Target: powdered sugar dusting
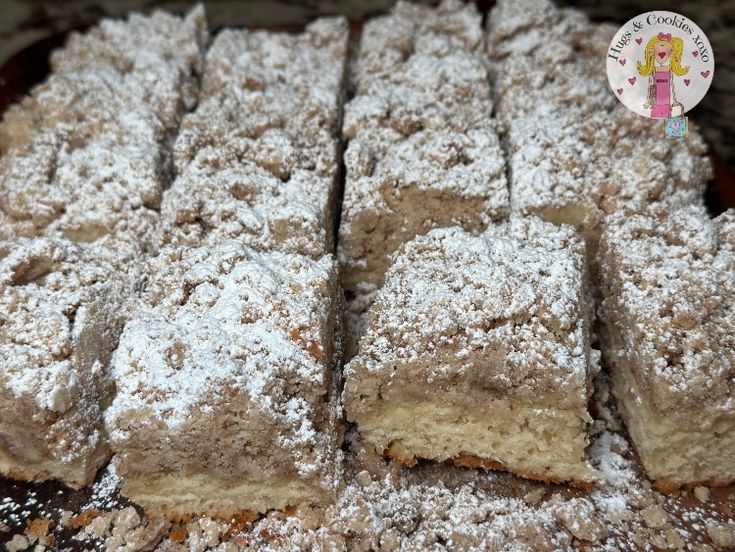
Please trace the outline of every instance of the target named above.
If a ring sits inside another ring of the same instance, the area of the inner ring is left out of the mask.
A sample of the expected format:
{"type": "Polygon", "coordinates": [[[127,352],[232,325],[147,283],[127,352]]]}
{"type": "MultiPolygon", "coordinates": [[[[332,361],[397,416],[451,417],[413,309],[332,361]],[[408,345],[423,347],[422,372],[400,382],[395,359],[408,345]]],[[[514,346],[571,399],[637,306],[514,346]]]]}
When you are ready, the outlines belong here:
{"type": "Polygon", "coordinates": [[[345,19],[326,18],[315,22],[300,34],[272,33],[242,30],[225,30],[218,35],[208,53],[201,101],[196,111],[185,118],[175,146],[178,177],[163,199],[161,243],[184,245],[216,244],[229,238],[241,239],[260,249],[296,252],[317,258],[333,248],[332,219],[339,165],[337,132],[345,74],[348,32],[345,19]]]}
{"type": "Polygon", "coordinates": [[[495,122],[490,120],[492,103],[484,58],[482,33],[477,33],[481,18],[473,6],[449,0],[434,8],[398,2],[389,14],[366,23],[355,68],[355,96],[345,107],[343,135],[349,141],[344,157],[346,172],[345,196],[339,233],[339,258],[345,287],[354,293],[362,284],[380,285],[391,254],[403,243],[435,227],[460,225],[476,233],[508,213],[508,199],[503,158],[497,136],[495,122]]]}
{"type": "Polygon", "coordinates": [[[735,219],[735,211],[731,210],[712,221],[703,207],[673,208],[661,205],[631,217],[612,217],[602,238],[601,257],[605,298],[602,310],[603,319],[625,333],[622,355],[641,359],[633,364],[636,378],[660,410],[667,411],[672,408],[690,410],[702,418],[735,411],[735,345],[732,328],[735,312],[730,298],[734,296],[735,256],[728,235],[735,219]]]}
{"type": "Polygon", "coordinates": [[[368,328],[360,343],[360,353],[345,367],[347,401],[353,400],[357,409],[365,392],[359,383],[377,378],[395,385],[401,382],[429,382],[432,387],[467,385],[474,380],[485,389],[490,388],[509,396],[521,396],[532,401],[541,397],[585,412],[589,392],[587,385],[596,369],[589,343],[592,309],[589,296],[583,244],[569,227],[560,228],[536,219],[512,218],[506,226],[491,227],[484,236],[473,236],[458,228],[436,229],[407,243],[395,253],[384,284],[368,314],[368,328]],[[501,362],[492,362],[496,350],[503,351],[501,362]]]}

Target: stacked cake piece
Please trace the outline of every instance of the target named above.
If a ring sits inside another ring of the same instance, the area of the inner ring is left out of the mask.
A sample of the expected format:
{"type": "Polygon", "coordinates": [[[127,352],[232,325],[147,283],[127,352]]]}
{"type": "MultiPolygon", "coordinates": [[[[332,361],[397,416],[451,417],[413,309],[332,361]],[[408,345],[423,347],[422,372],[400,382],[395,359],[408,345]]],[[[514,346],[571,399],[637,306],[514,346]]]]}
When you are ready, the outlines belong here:
{"type": "Polygon", "coordinates": [[[149,510],[182,516],[196,511],[225,517],[244,510],[258,511],[334,500],[341,472],[340,433],[337,380],[340,351],[339,325],[343,306],[336,267],[330,255],[315,261],[302,255],[273,252],[259,253],[235,240],[209,248],[165,250],[149,264],[150,273],[158,275],[144,295],[145,306],[125,328],[113,361],[118,394],[106,415],[118,467],[124,479],[124,493],[149,510]]]}
{"type": "Polygon", "coordinates": [[[137,243],[143,248],[149,245],[156,222],[162,188],[168,187],[170,176],[170,146],[184,111],[196,103],[197,75],[202,63],[202,50],[207,34],[202,10],[197,10],[184,20],[161,12],[149,17],[134,15],[127,21],[106,21],[88,33],[72,35],[67,46],[52,57],[52,73],[48,80],[33,89],[29,97],[8,110],[0,127],[0,147],[4,153],[0,168],[0,237],[48,235],[61,236],[77,242],[92,242],[108,235],[137,243]]]}
{"type": "Polygon", "coordinates": [[[175,145],[176,179],[162,200],[159,254],[145,268],[149,283],[133,320],[126,326],[112,364],[118,393],[106,416],[124,494],[150,509],[176,516],[199,512],[228,516],[245,510],[258,511],[333,500],[341,479],[341,431],[338,386],[342,347],[341,322],[344,302],[333,254],[333,213],[339,167],[339,126],[347,58],[348,28],[345,19],[322,19],[296,34],[224,30],[207,53],[200,104],[185,120],[175,145]]]}
{"type": "Polygon", "coordinates": [[[226,30],[219,34],[208,52],[200,102],[195,112],[185,119],[175,146],[177,178],[163,200],[161,245],[204,245],[235,237],[256,248],[294,252],[317,258],[334,249],[334,214],[340,162],[339,133],[347,63],[347,28],[344,20],[324,19],[312,23],[303,34],[270,33],[262,31],[226,30]]]}
{"type": "Polygon", "coordinates": [[[655,206],[633,217],[617,216],[610,220],[602,237],[600,251],[603,300],[601,312],[605,324],[601,336],[620,410],[648,475],[663,491],[672,491],[683,485],[706,484],[722,485],[735,481],[735,297],[735,211],[731,210],[711,220],[703,207],[670,208],[655,206]]]}
{"type": "Polygon", "coordinates": [[[508,213],[508,199],[503,158],[498,141],[495,122],[491,120],[492,104],[486,68],[481,18],[474,6],[446,0],[437,9],[399,1],[389,14],[370,20],[364,27],[355,70],[355,97],[346,105],[343,135],[348,142],[345,154],[346,180],[338,249],[342,281],[346,290],[356,297],[351,306],[354,326],[358,326],[361,313],[370,301],[360,295],[369,294],[381,285],[392,254],[403,243],[436,227],[459,225],[476,234],[508,213]]]}
{"type": "MultiPolygon", "coordinates": [[[[497,117],[506,124],[512,210],[521,213],[532,213],[552,222],[573,224],[585,237],[592,260],[606,214],[621,210],[635,212],[652,203],[670,201],[682,204],[700,204],[705,182],[711,170],[702,138],[694,128],[687,140],[666,140],[660,126],[627,110],[613,95],[607,82],[603,65],[607,48],[615,31],[613,26],[592,25],[580,12],[559,9],[547,0],[500,0],[488,17],[488,49],[494,83],[497,117]]],[[[631,58],[629,65],[634,72],[635,63],[631,58]]]]}
{"type": "Polygon", "coordinates": [[[135,284],[134,272],[119,274],[121,263],[135,264],[136,252],[133,248],[109,250],[88,248],[57,238],[20,239],[16,243],[0,243],[0,473],[22,480],[54,478],[78,488],[92,481],[98,468],[109,458],[110,451],[103,425],[102,410],[112,399],[112,388],[107,368],[124,321],[122,308],[135,284]]]}
{"type": "Polygon", "coordinates": [[[590,24],[580,13],[558,9],[545,0],[501,0],[490,14],[488,44],[496,87],[497,116],[506,124],[511,180],[511,204],[513,212],[537,214],[548,221],[574,224],[586,238],[590,264],[599,293],[602,353],[612,373],[614,392],[630,434],[649,476],[663,490],[701,483],[726,484],[734,479],[732,430],[735,416],[733,397],[733,312],[729,305],[735,272],[732,261],[731,212],[711,222],[702,203],[705,183],[712,173],[702,138],[694,127],[685,141],[666,139],[661,125],[630,112],[613,97],[600,66],[615,28],[590,24]]]}

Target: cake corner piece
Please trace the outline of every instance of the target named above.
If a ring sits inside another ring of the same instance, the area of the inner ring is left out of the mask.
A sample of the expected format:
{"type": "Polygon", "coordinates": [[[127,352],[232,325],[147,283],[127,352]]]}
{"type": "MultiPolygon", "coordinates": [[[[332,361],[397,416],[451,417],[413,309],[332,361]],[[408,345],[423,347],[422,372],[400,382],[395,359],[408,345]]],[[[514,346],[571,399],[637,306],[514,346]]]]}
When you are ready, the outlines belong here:
{"type": "Polygon", "coordinates": [[[28,481],[59,480],[76,490],[92,483],[98,469],[108,460],[111,454],[101,412],[111,399],[112,387],[108,371],[109,361],[122,328],[126,302],[132,286],[119,266],[107,265],[105,257],[109,251],[92,247],[82,248],[62,239],[22,239],[0,246],[4,253],[0,255],[0,473],[13,478],[28,481]],[[109,276],[117,270],[121,276],[109,276]]]}
{"type": "Polygon", "coordinates": [[[602,308],[603,327],[600,335],[604,356],[611,369],[613,389],[623,419],[647,474],[659,490],[669,492],[698,485],[721,486],[735,482],[735,409],[733,379],[735,372],[735,347],[733,321],[735,258],[731,231],[735,225],[735,211],[731,210],[712,220],[704,208],[659,205],[633,216],[610,219],[601,240],[602,308]]]}

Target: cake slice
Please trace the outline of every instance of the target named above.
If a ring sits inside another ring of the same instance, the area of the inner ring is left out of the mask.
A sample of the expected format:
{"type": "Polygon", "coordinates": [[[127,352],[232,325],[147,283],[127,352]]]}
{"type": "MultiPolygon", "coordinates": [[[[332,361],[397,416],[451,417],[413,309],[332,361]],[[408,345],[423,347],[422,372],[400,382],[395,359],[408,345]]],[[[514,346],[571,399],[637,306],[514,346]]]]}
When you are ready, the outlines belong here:
{"type": "Polygon", "coordinates": [[[631,217],[616,216],[609,221],[602,236],[600,253],[603,330],[600,335],[603,353],[612,373],[613,389],[621,413],[646,472],[660,490],[673,491],[682,486],[707,485],[727,485],[735,480],[735,211],[730,210],[711,221],[704,207],[673,207],[661,205],[631,217]]]}
{"type": "Polygon", "coordinates": [[[588,485],[597,478],[586,459],[588,414],[586,405],[592,390],[591,381],[597,369],[598,352],[590,346],[591,307],[582,241],[569,226],[557,227],[534,218],[514,218],[502,226],[489,228],[485,235],[473,236],[457,227],[434,230],[405,244],[395,255],[384,284],[368,313],[368,325],[358,353],[346,367],[343,399],[348,420],[356,423],[361,439],[403,464],[412,465],[420,458],[507,470],[528,478],[588,485]]]}
{"type": "Polygon", "coordinates": [[[336,179],[294,166],[293,157],[299,154],[282,131],[274,129],[253,140],[242,139],[219,147],[209,146],[201,150],[165,193],[161,208],[160,243],[165,246],[190,247],[220,243],[229,239],[238,239],[255,248],[303,254],[318,259],[333,248],[333,210],[336,179]],[[262,157],[269,157],[264,168],[262,157]]]}
{"type": "Polygon", "coordinates": [[[5,220],[0,232],[0,238],[50,236],[65,238],[78,243],[92,243],[106,236],[126,239],[143,249],[153,241],[162,191],[166,183],[164,153],[155,147],[151,148],[141,134],[139,143],[121,143],[111,136],[92,139],[82,146],[74,147],[72,135],[66,128],[58,127],[53,131],[41,133],[24,146],[14,149],[0,159],[0,196],[5,220]]]}
{"type": "Polygon", "coordinates": [[[381,285],[392,254],[405,242],[435,227],[459,225],[476,234],[507,212],[508,200],[503,159],[493,122],[485,122],[465,132],[441,131],[419,131],[406,138],[391,137],[392,132],[363,134],[359,140],[350,142],[344,157],[348,181],[343,207],[339,249],[343,285],[349,290],[357,290],[361,284],[381,285]]]}
{"type": "MultiPolygon", "coordinates": [[[[197,7],[184,18],[161,12],[155,12],[149,16],[134,13],[126,20],[105,20],[85,33],[72,33],[65,46],[51,55],[51,75],[42,83],[33,88],[27,97],[7,110],[0,125],[0,150],[4,153],[33,139],[37,134],[53,130],[59,125],[67,125],[73,133],[75,143],[116,130],[127,114],[135,110],[148,113],[165,129],[168,139],[176,133],[183,112],[197,104],[197,79],[203,64],[203,52],[209,38],[203,8],[197,7]]],[[[136,141],[145,128],[138,128],[136,132],[129,132],[127,138],[136,141]]]]}
{"type": "Polygon", "coordinates": [[[340,161],[339,134],[347,61],[348,27],[345,18],[325,18],[314,21],[300,34],[227,29],[218,35],[207,55],[200,102],[195,112],[185,117],[175,145],[175,159],[178,176],[162,201],[161,245],[192,245],[215,244],[228,239],[239,239],[256,248],[305,254],[316,259],[334,249],[334,223],[340,161]]]}
{"type": "Polygon", "coordinates": [[[107,369],[109,360],[122,327],[127,303],[133,290],[131,268],[135,253],[121,244],[100,243],[98,247],[81,248],[65,240],[40,238],[34,240],[20,239],[14,243],[0,242],[0,474],[25,481],[57,479],[76,489],[91,483],[98,469],[109,459],[110,451],[103,424],[102,411],[112,399],[112,388],[107,369]]]}
{"type": "Polygon", "coordinates": [[[320,504],[333,499],[341,481],[341,429],[337,390],[338,368],[341,357],[341,317],[343,302],[335,264],[330,255],[315,261],[301,255],[258,252],[235,240],[213,247],[182,250],[178,248],[165,249],[151,262],[149,286],[143,297],[144,306],[126,326],[112,362],[117,394],[105,417],[125,495],[147,509],[175,517],[195,513],[228,516],[245,510],[259,512],[303,504],[320,504]]]}

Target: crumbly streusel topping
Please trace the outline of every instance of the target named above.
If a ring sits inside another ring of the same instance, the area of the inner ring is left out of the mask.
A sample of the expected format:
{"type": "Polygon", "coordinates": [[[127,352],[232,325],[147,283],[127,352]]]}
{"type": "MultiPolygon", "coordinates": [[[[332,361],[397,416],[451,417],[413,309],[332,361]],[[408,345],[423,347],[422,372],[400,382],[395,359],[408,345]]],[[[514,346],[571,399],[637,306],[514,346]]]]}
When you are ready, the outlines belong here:
{"type": "Polygon", "coordinates": [[[16,236],[32,237],[42,235],[63,237],[79,243],[91,243],[107,235],[125,239],[142,247],[150,242],[158,216],[156,212],[164,182],[161,166],[160,151],[150,149],[142,144],[122,144],[106,137],[94,138],[82,147],[74,147],[73,140],[65,127],[58,127],[54,131],[40,134],[28,145],[11,151],[0,160],[0,193],[4,201],[2,207],[5,220],[0,236],[10,239],[16,236]]]}
{"type": "Polygon", "coordinates": [[[116,127],[116,117],[134,108],[151,113],[170,135],[176,131],[183,111],[194,106],[197,98],[197,74],[201,72],[203,51],[209,38],[203,8],[197,8],[184,18],[161,12],[146,16],[134,13],[126,20],[103,20],[99,25],[84,33],[72,33],[64,47],[53,54],[51,59],[52,73],[47,81],[35,87],[24,100],[7,111],[0,126],[0,148],[5,149],[28,142],[36,133],[53,130],[59,122],[72,125],[76,139],[84,139],[116,127]]]}
{"type": "MultiPolygon", "coordinates": [[[[74,397],[67,395],[69,380],[79,378],[93,385],[84,370],[91,370],[101,379],[106,377],[102,366],[82,368],[79,363],[89,362],[89,358],[79,358],[78,340],[92,337],[79,335],[104,321],[110,322],[109,328],[100,328],[99,341],[104,342],[106,331],[113,331],[113,319],[122,319],[128,307],[136,275],[134,250],[119,243],[114,244],[108,239],[94,246],[81,248],[65,240],[43,238],[31,240],[20,239],[13,243],[3,242],[0,248],[4,252],[0,257],[0,379],[19,396],[33,397],[40,407],[62,413],[73,405],[74,397]]],[[[116,340],[111,336],[112,342],[102,344],[100,350],[104,356],[104,347],[113,348],[116,340]]]]}
{"type": "MultiPolygon", "coordinates": [[[[505,214],[508,202],[504,162],[493,121],[488,121],[465,132],[421,130],[401,140],[395,139],[393,130],[379,129],[363,131],[359,140],[351,142],[345,153],[345,162],[349,186],[342,216],[348,220],[363,211],[372,209],[389,211],[394,208],[389,197],[394,195],[397,202],[403,188],[415,188],[429,197],[477,198],[483,207],[477,214],[478,226],[485,226],[505,214]]],[[[349,224],[340,230],[343,237],[353,231],[349,224]]]]}
{"type": "MultiPolygon", "coordinates": [[[[296,34],[241,30],[226,30],[218,34],[207,55],[201,93],[201,104],[184,122],[176,144],[176,161],[179,172],[194,158],[199,150],[207,145],[222,146],[232,140],[257,140],[269,129],[275,130],[289,148],[291,170],[298,168],[313,171],[320,176],[336,177],[337,171],[337,137],[347,58],[348,27],[345,18],[322,18],[309,25],[304,33],[296,34]]],[[[274,166],[274,175],[286,178],[279,171],[288,171],[289,167],[274,166]]],[[[276,155],[289,155],[280,150],[276,155]]]]}
{"type": "Polygon", "coordinates": [[[202,100],[196,111],[185,118],[175,146],[175,154],[178,177],[164,198],[162,208],[162,245],[216,243],[231,238],[242,239],[256,248],[302,253],[317,258],[331,249],[333,242],[332,218],[339,166],[338,133],[347,57],[348,30],[345,18],[324,18],[314,22],[301,34],[273,33],[243,30],[225,30],[218,35],[208,53],[202,88],[202,100]]]}
{"type": "Polygon", "coordinates": [[[735,408],[735,251],[732,231],[735,227],[735,211],[730,210],[711,221],[704,207],[674,207],[662,205],[633,216],[617,216],[610,219],[601,240],[601,260],[604,296],[601,314],[607,324],[613,324],[624,337],[624,355],[636,359],[631,365],[636,379],[661,411],[678,408],[695,410],[700,415],[704,412],[732,412],[735,408]]]}
{"type": "Polygon", "coordinates": [[[82,243],[93,242],[106,235],[124,238],[145,248],[150,245],[162,191],[168,185],[170,170],[170,144],[184,110],[196,102],[197,85],[207,33],[202,10],[198,8],[185,18],[159,13],[149,17],[134,15],[126,21],[105,21],[87,33],[72,35],[66,47],[54,54],[52,64],[54,71],[46,82],[33,89],[28,97],[8,110],[0,127],[0,147],[7,150],[0,163],[0,219],[4,223],[0,236],[7,239],[17,236],[56,236],[82,243]]]}
{"type": "Polygon", "coordinates": [[[262,409],[277,417],[303,441],[314,436],[311,421],[318,406],[312,403],[327,392],[332,364],[327,348],[325,330],[333,313],[329,300],[336,285],[336,271],[330,256],[314,261],[302,256],[276,253],[259,253],[236,241],[230,241],[213,248],[197,248],[182,252],[180,248],[164,249],[148,266],[148,284],[140,311],[126,327],[113,360],[113,371],[118,387],[118,396],[107,414],[117,432],[125,432],[124,424],[119,426],[114,421],[123,419],[127,410],[138,410],[173,428],[180,426],[195,411],[207,408],[227,388],[247,396],[252,408],[262,409]]]}
{"type": "Polygon", "coordinates": [[[256,248],[304,254],[314,258],[322,256],[331,242],[334,181],[330,177],[316,175],[292,162],[298,151],[279,129],[271,129],[255,140],[245,139],[233,140],[220,147],[209,146],[200,150],[196,159],[187,166],[164,196],[161,211],[160,240],[161,244],[198,246],[206,243],[216,244],[228,239],[239,239],[256,248]]]}
{"type": "Polygon", "coordinates": [[[480,25],[481,17],[474,6],[449,0],[434,8],[399,1],[389,14],[367,22],[363,30],[354,78],[356,89],[355,96],[345,108],[344,136],[352,140],[359,137],[361,131],[368,130],[377,124],[398,131],[398,137],[407,136],[423,128],[466,130],[475,123],[490,118],[492,103],[483,56],[483,38],[480,25]]]}
{"type": "Polygon", "coordinates": [[[540,396],[558,398],[560,405],[586,405],[589,391],[587,387],[589,377],[597,367],[591,361],[589,326],[591,311],[586,271],[583,260],[583,245],[570,227],[559,227],[533,219],[512,218],[507,225],[489,229],[484,236],[473,236],[458,228],[436,229],[406,244],[395,253],[384,284],[368,314],[369,322],[357,356],[345,368],[346,378],[379,377],[388,380],[401,374],[393,369],[398,365],[415,364],[418,372],[410,377],[437,383],[468,379],[500,393],[536,399],[540,396]],[[476,367],[468,358],[482,350],[489,364],[476,367]]]}
{"type": "Polygon", "coordinates": [[[507,215],[509,207],[504,158],[498,141],[496,123],[491,121],[492,103],[486,66],[480,15],[473,5],[448,0],[433,8],[400,2],[386,15],[366,22],[355,67],[355,97],[346,105],[342,132],[348,143],[345,155],[346,180],[339,236],[339,259],[343,270],[345,287],[353,291],[365,281],[378,286],[387,267],[389,255],[402,243],[435,227],[459,225],[476,232],[507,215]]]}
{"type": "Polygon", "coordinates": [[[56,74],[86,74],[114,68],[123,79],[123,88],[137,104],[146,105],[154,111],[169,132],[176,131],[182,114],[193,107],[197,101],[198,89],[197,78],[204,68],[203,53],[210,39],[203,6],[199,5],[184,18],[166,12],[156,11],[149,15],[133,13],[125,20],[106,19],[89,31],[82,33],[72,33],[64,48],[55,52],[51,59],[52,71],[56,74]]]}

